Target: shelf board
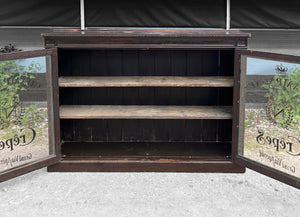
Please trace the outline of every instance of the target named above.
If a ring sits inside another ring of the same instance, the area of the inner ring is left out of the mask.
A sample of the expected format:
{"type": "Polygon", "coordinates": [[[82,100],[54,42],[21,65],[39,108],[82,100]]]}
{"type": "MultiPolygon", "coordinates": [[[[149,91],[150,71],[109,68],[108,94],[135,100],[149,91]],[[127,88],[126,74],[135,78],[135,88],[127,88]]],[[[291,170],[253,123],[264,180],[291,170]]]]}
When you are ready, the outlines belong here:
{"type": "Polygon", "coordinates": [[[219,87],[233,87],[234,80],[232,76],[207,76],[203,77],[197,76],[198,77],[192,76],[88,76],[64,76],[59,78],[59,86],[62,87],[157,87],[219,87]]]}
{"type": "Polygon", "coordinates": [[[139,106],[123,105],[125,106],[115,105],[64,105],[60,107],[60,118],[63,119],[232,119],[232,106],[145,106],[143,105],[139,106]]]}

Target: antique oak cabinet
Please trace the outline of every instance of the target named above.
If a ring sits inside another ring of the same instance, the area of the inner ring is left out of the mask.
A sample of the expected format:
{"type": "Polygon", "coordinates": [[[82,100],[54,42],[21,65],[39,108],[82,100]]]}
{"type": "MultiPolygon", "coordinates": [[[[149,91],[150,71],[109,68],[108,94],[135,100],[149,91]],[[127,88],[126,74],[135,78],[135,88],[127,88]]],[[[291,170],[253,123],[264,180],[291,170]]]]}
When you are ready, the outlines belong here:
{"type": "Polygon", "coordinates": [[[17,89],[13,92],[1,88],[2,93],[15,94],[12,98],[6,97],[7,106],[2,108],[5,113],[1,114],[1,141],[0,145],[2,181],[48,165],[48,171],[58,171],[153,172],[244,172],[247,167],[299,188],[300,152],[299,115],[298,107],[290,103],[299,99],[300,67],[298,71],[299,57],[246,50],[250,35],[236,31],[184,29],[103,29],[82,31],[78,30],[60,30],[42,35],[45,43],[45,50],[7,54],[0,57],[1,69],[9,78],[4,79],[8,86],[13,86],[17,89]],[[280,101],[279,96],[285,96],[282,91],[297,97],[280,101]]]}

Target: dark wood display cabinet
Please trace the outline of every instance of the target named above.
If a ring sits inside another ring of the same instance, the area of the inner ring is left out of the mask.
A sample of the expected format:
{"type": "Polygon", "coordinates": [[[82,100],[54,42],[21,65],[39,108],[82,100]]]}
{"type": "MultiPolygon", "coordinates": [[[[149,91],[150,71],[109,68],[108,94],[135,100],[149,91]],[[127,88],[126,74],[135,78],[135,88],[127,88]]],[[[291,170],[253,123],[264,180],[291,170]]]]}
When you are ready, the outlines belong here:
{"type": "MultiPolygon", "coordinates": [[[[294,108],[287,106],[279,108],[269,92],[272,82],[279,82],[276,74],[255,74],[252,66],[266,70],[269,64],[276,63],[275,71],[284,71],[288,66],[277,63],[281,61],[296,63],[300,61],[299,57],[247,51],[247,42],[250,35],[236,31],[184,29],[104,29],[87,31],[71,30],[60,30],[43,35],[45,42],[45,50],[7,54],[0,57],[3,70],[19,68],[11,77],[26,80],[24,88],[17,91],[19,94],[7,108],[6,117],[1,119],[1,133],[6,132],[10,127],[18,132],[1,139],[0,149],[9,153],[9,159],[4,157],[0,160],[6,167],[2,169],[1,181],[48,165],[48,171],[60,171],[151,172],[244,172],[246,166],[299,188],[299,175],[298,170],[300,147],[296,136],[284,138],[279,134],[270,135],[262,127],[266,125],[274,130],[281,129],[299,133],[295,112],[286,120],[294,108]],[[290,161],[283,155],[280,169],[274,167],[277,152],[289,154],[290,161]],[[274,160],[273,167],[266,163],[272,156],[274,160]],[[37,97],[38,92],[44,100],[44,105],[37,97]],[[266,120],[259,114],[266,110],[266,120]],[[36,144],[48,143],[44,147],[40,147],[36,144]],[[270,152],[259,149],[265,146],[270,152]],[[251,144],[251,135],[256,144],[251,144]],[[18,148],[26,154],[18,153],[18,148]]],[[[295,82],[291,87],[297,90],[295,82]]],[[[281,79],[287,79],[287,75],[281,79]]]]}

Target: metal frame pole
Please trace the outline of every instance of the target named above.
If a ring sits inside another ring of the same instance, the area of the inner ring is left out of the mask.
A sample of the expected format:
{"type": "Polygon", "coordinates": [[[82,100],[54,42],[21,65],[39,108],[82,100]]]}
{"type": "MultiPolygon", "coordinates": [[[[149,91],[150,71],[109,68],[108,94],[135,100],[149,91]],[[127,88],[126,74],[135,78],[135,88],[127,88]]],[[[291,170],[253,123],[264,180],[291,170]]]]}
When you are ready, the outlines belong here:
{"type": "Polygon", "coordinates": [[[226,12],[226,30],[229,30],[230,28],[230,18],[231,20],[230,15],[230,0],[225,0],[227,1],[226,12]]]}
{"type": "Polygon", "coordinates": [[[85,13],[84,0],[80,0],[80,14],[81,26],[81,30],[84,30],[85,28],[85,13]]]}

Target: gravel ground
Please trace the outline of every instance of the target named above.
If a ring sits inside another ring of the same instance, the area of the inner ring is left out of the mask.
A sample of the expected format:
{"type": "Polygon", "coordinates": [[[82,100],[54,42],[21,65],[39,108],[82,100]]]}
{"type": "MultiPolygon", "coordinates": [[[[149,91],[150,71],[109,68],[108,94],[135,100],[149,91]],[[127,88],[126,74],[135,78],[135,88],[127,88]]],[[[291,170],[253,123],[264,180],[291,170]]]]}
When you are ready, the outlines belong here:
{"type": "Polygon", "coordinates": [[[48,173],[45,168],[0,184],[0,217],[32,217],[41,216],[45,217],[68,216],[74,217],[105,216],[113,217],[118,216],[138,217],[155,216],[171,217],[180,216],[204,216],[223,217],[234,216],[253,217],[257,216],[262,217],[266,216],[279,217],[294,217],[300,213],[300,190],[281,183],[248,169],[245,174],[177,173],[48,173]]]}

